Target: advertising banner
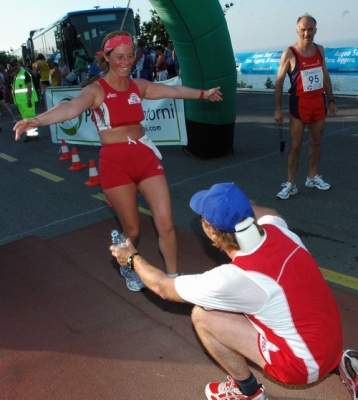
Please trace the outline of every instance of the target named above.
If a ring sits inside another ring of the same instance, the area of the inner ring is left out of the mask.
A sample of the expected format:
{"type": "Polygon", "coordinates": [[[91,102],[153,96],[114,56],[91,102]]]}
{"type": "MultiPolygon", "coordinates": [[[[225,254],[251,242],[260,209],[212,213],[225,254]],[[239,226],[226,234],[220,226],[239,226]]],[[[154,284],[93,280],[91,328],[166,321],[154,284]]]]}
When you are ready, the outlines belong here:
{"type": "Polygon", "coordinates": [[[241,62],[238,66],[239,72],[240,74],[261,75],[276,75],[278,71],[281,56],[284,51],[275,51],[273,52],[242,53],[237,53],[236,58],[241,62]]]}
{"type": "MultiPolygon", "coordinates": [[[[145,132],[156,145],[187,145],[187,136],[185,123],[184,106],[184,101],[175,99],[163,99],[161,100],[143,100],[142,103],[145,117],[142,123],[145,132]]],[[[76,118],[54,125],[50,125],[51,135],[53,143],[60,143],[63,139],[68,143],[88,145],[101,145],[97,131],[93,122],[90,109],[86,111],[76,118]]],[[[50,87],[46,89],[46,102],[48,110],[58,104],[69,101],[79,95],[81,88],[77,86],[73,87],[50,87]]],[[[174,78],[160,83],[171,85],[181,84],[180,78],[174,78]]]]}
{"type": "Polygon", "coordinates": [[[325,57],[326,63],[329,73],[336,74],[353,74],[358,75],[358,47],[354,48],[325,48],[325,57]]]}
{"type": "MultiPolygon", "coordinates": [[[[239,74],[256,75],[276,75],[278,71],[281,56],[284,51],[275,51],[273,52],[239,53],[234,54],[239,74]]],[[[328,71],[331,74],[341,74],[346,75],[358,74],[358,48],[347,47],[345,48],[325,48],[325,60],[328,71]]]]}

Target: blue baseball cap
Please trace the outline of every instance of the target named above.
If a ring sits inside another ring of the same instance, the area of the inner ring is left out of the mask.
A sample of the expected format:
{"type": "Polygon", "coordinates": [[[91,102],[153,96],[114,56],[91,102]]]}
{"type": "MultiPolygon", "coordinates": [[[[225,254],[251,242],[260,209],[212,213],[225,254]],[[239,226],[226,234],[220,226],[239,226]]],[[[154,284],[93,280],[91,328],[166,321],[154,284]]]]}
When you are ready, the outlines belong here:
{"type": "Polygon", "coordinates": [[[210,189],[201,191],[193,195],[190,201],[190,206],[194,212],[200,215],[214,227],[223,231],[232,233],[235,232],[235,225],[244,219],[250,217],[254,217],[254,212],[250,201],[244,193],[237,187],[235,183],[231,182],[229,183],[221,183],[213,185],[210,189]]]}

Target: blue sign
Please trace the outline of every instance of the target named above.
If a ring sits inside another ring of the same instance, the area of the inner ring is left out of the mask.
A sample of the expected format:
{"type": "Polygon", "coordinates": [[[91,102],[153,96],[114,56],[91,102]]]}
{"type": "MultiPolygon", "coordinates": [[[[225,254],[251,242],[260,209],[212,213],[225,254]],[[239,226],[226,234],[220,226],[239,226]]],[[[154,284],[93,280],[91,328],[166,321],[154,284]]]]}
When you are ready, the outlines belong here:
{"type": "Polygon", "coordinates": [[[240,74],[263,75],[276,75],[278,71],[281,56],[284,51],[276,51],[272,52],[267,52],[245,53],[235,53],[235,57],[240,74]]]}
{"type": "Polygon", "coordinates": [[[325,48],[325,59],[326,63],[329,73],[338,74],[358,74],[358,48],[325,48]]]}
{"type": "MultiPolygon", "coordinates": [[[[255,75],[276,75],[279,67],[280,61],[283,51],[272,51],[274,52],[238,53],[234,53],[236,64],[240,74],[255,75]]],[[[347,75],[358,74],[358,48],[351,48],[325,48],[325,60],[328,71],[331,74],[340,74],[347,75]]]]}

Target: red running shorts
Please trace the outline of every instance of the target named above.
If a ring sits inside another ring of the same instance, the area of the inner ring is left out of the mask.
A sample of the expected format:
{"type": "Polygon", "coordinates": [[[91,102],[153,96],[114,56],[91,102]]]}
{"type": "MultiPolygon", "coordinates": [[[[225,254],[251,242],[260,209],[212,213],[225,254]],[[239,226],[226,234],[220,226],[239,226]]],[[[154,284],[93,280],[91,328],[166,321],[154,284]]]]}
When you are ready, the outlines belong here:
{"type": "Polygon", "coordinates": [[[151,177],[159,175],[164,175],[164,169],[160,161],[151,149],[138,141],[125,142],[103,145],[100,151],[99,170],[100,183],[103,190],[110,189],[115,187],[133,183],[137,184],[142,181],[151,177]]]}
{"type": "Polygon", "coordinates": [[[289,111],[292,116],[300,120],[306,124],[319,121],[325,118],[327,114],[327,110],[325,100],[325,94],[320,95],[312,98],[299,97],[292,95],[290,96],[289,107],[289,111]]]}

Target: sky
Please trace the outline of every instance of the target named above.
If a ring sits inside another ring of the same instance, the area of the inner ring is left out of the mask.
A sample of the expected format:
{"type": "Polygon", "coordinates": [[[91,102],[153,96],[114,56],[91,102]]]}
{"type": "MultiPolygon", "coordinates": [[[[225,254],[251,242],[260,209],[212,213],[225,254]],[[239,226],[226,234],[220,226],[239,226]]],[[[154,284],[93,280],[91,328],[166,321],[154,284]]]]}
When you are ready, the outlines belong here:
{"type": "MultiPolygon", "coordinates": [[[[297,41],[296,26],[297,17],[307,12],[315,17],[317,21],[317,33],[315,38],[316,42],[326,47],[358,47],[358,0],[274,0],[270,2],[266,0],[232,0],[227,2],[218,0],[222,8],[227,4],[234,4],[226,12],[226,18],[229,32],[234,52],[269,51],[282,50],[297,41]]],[[[4,11],[0,27],[0,50],[18,49],[27,40],[30,30],[42,28],[47,26],[70,11],[84,10],[99,6],[103,8],[126,7],[128,3],[135,13],[139,13],[142,21],[150,21],[150,10],[154,8],[148,0],[125,0],[120,3],[112,0],[61,0],[56,2],[56,6],[47,0],[38,0],[34,3],[28,0],[16,0],[16,13],[4,11]]]]}

